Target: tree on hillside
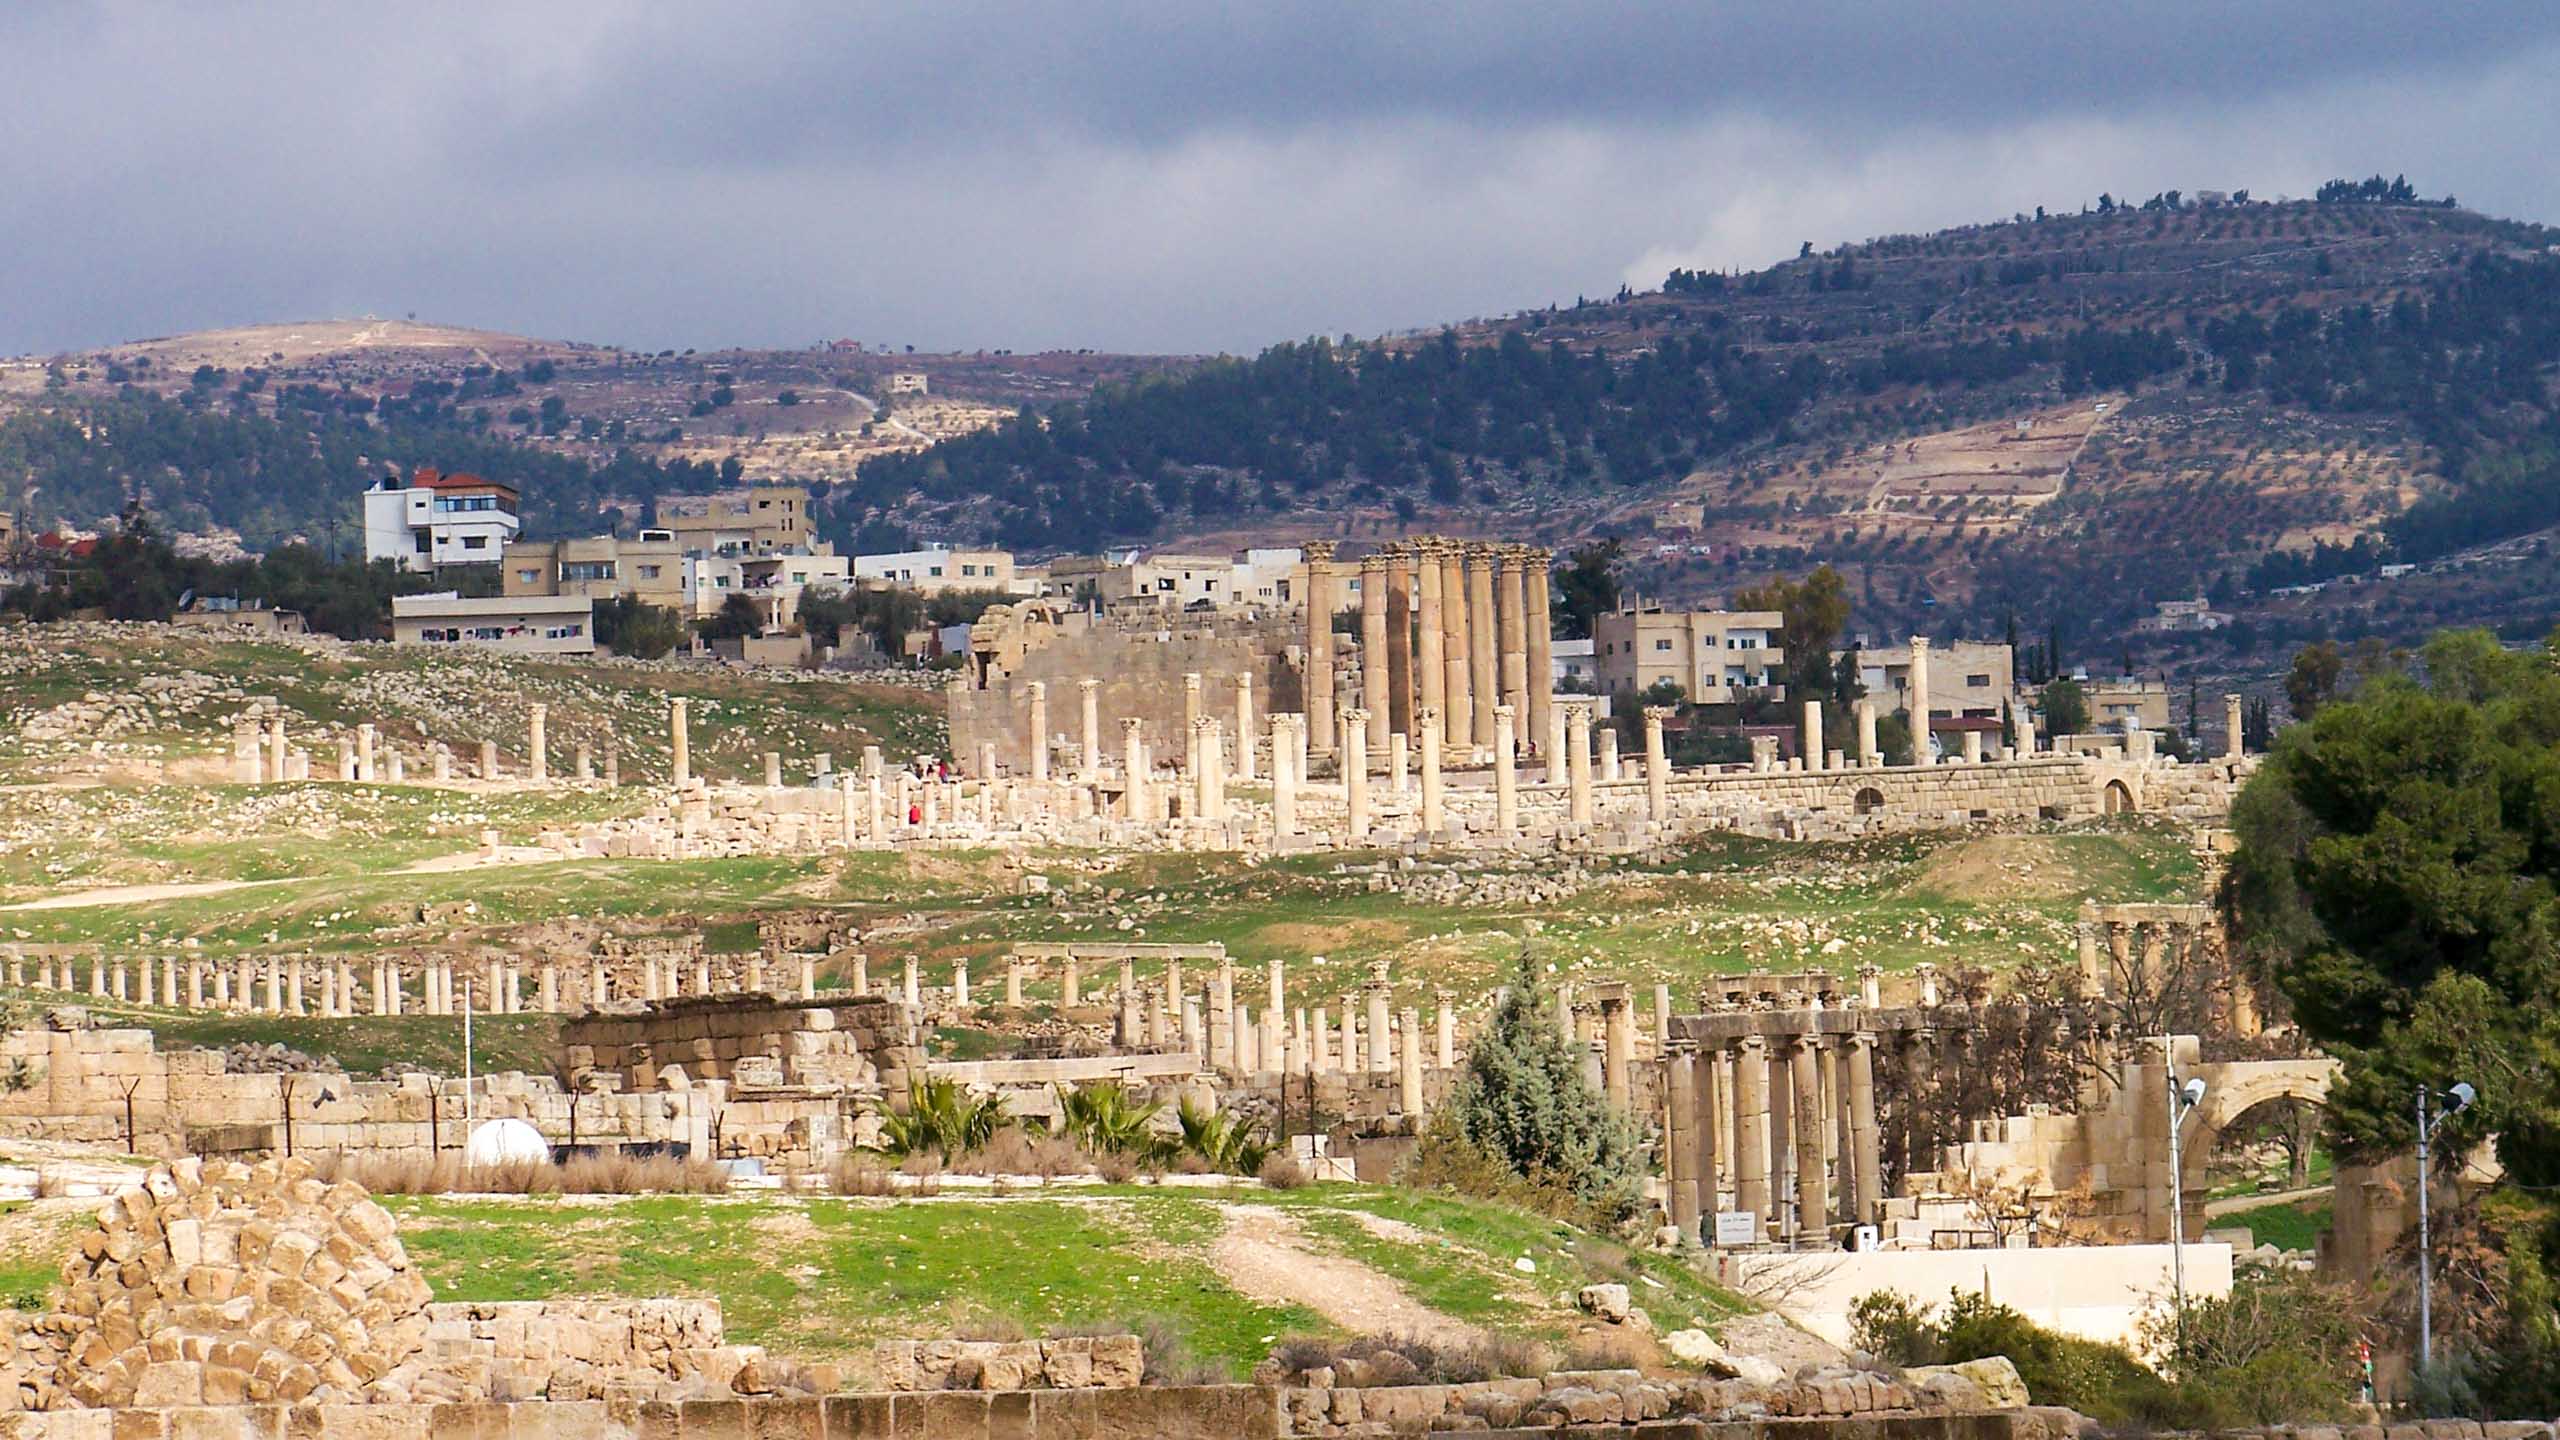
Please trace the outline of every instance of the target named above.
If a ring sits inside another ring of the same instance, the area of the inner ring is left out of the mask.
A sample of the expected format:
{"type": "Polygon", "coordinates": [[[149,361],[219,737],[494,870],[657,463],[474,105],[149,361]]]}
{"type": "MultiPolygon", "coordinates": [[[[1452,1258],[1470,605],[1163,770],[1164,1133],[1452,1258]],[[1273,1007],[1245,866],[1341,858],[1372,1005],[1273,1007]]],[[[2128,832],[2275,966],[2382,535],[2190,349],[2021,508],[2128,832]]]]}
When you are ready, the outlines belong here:
{"type": "Polygon", "coordinates": [[[2308,721],[2336,695],[2345,669],[2344,657],[2334,640],[2325,639],[2296,652],[2287,676],[2284,687],[2290,710],[2296,721],[2308,721]]]}
{"type": "Polygon", "coordinates": [[[1844,579],[1826,563],[1798,582],[1781,578],[1735,592],[1731,603],[1739,610],[1777,611],[1782,616],[1779,641],[1783,656],[1779,673],[1790,697],[1803,699],[1830,698],[1838,686],[1831,651],[1847,621],[1850,606],[1844,579]]]}
{"type": "Polygon", "coordinates": [[[1584,1078],[1580,1058],[1557,1025],[1526,945],[1488,1024],[1471,1045],[1448,1110],[1461,1137],[1532,1183],[1563,1188],[1611,1220],[1632,1211],[1644,1168],[1639,1132],[1584,1078]]]}
{"type": "Polygon", "coordinates": [[[2560,632],[2537,651],[2507,652],[2485,630],[2440,634],[2422,650],[2417,675],[2387,673],[2282,734],[2272,756],[2236,801],[2232,819],[2239,841],[2223,894],[2236,944],[2289,996],[2302,1031],[2345,1064],[2327,1100],[2333,1137],[2351,1159],[2403,1154],[2411,1141],[2413,1096],[2468,1079],[2480,1100],[2450,1126],[2439,1154],[2457,1158],[2468,1142],[2488,1135],[2516,1192],[2503,1207],[2510,1306],[2500,1344],[2481,1356],[2483,1397],[2510,1413],[2560,1404],[2560,1323],[2544,1278],[2560,1252],[2560,1076],[2560,632]]]}
{"type": "Polygon", "coordinates": [[[1621,593],[1615,572],[1624,548],[1617,539],[1611,538],[1582,545],[1569,552],[1553,579],[1552,621],[1557,635],[1570,639],[1583,639],[1592,636],[1594,616],[1616,609],[1621,593]]]}
{"type": "Polygon", "coordinates": [[[2063,678],[2049,683],[2042,693],[2040,708],[2044,732],[2053,736],[2075,735],[2086,731],[2090,724],[2090,708],[2085,690],[2077,679],[2063,678]]]}

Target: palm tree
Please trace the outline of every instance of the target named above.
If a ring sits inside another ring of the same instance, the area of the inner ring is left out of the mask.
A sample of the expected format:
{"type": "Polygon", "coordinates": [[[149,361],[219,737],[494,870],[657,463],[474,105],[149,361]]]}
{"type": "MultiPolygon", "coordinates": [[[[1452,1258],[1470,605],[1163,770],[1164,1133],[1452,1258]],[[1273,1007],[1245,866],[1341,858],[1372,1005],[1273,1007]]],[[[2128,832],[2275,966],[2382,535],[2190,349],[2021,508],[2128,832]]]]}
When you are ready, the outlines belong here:
{"type": "Polygon", "coordinates": [[[1110,1154],[1142,1159],[1158,1156],[1164,1147],[1151,1125],[1162,1109],[1161,1103],[1139,1103],[1123,1085],[1106,1079],[1081,1083],[1071,1090],[1059,1086],[1061,1132],[1094,1154],[1110,1154]]]}
{"type": "Polygon", "coordinates": [[[906,1113],[891,1113],[884,1120],[883,1143],[889,1153],[903,1157],[931,1152],[947,1160],[982,1149],[1009,1120],[1002,1096],[973,1097],[958,1082],[944,1077],[912,1081],[906,1113]]]}

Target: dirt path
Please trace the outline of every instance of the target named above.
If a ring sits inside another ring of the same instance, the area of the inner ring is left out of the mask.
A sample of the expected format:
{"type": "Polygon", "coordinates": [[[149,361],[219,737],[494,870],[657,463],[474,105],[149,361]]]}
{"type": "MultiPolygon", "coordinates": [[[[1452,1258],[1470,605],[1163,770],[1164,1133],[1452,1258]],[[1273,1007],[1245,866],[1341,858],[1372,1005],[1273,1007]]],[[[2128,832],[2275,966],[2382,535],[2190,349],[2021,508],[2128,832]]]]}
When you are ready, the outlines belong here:
{"type": "Polygon", "coordinates": [[[1225,1230],[1209,1251],[1210,1264],[1238,1291],[1261,1302],[1301,1304],[1351,1333],[1480,1338],[1481,1331],[1416,1302],[1392,1279],[1352,1259],[1320,1252],[1288,1214],[1261,1205],[1227,1206],[1225,1230]]]}

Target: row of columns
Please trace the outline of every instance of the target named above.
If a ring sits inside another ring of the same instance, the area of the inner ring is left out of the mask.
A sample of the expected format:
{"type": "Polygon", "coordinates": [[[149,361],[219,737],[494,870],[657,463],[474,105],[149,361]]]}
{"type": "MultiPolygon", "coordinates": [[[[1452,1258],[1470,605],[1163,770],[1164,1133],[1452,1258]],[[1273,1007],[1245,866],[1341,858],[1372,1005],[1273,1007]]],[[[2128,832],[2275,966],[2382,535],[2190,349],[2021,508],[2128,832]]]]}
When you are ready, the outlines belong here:
{"type": "MultiPolygon", "coordinates": [[[[235,781],[252,785],[312,779],[310,755],[292,743],[285,714],[272,711],[263,717],[243,716],[234,723],[232,761],[235,781]]],[[[337,737],[334,777],[341,782],[401,784],[410,780],[408,757],[399,745],[384,741],[375,725],[368,721],[337,737]]],[[[539,784],[551,779],[546,705],[533,704],[528,708],[525,780],[539,784]]],[[[457,778],[452,749],[442,742],[429,742],[424,749],[425,778],[441,785],[457,778]]],[[[490,781],[503,778],[497,742],[484,740],[478,744],[473,780],[490,781]]],[[[574,747],[572,775],[582,784],[598,779],[597,757],[591,745],[582,742],[574,747]]],[[[619,785],[619,753],[609,746],[602,757],[601,777],[607,785],[619,785]]]]}
{"type": "MultiPolygon", "coordinates": [[[[1901,1046],[1906,1076],[1927,1077],[1935,1065],[1967,1063],[1962,1032],[1778,1029],[1709,1042],[1675,1039],[1666,1052],[1663,1119],[1668,1208],[1674,1225],[1696,1238],[1707,1215],[1731,1210],[1751,1215],[1766,1239],[1819,1247],[1830,1245],[1835,1224],[1877,1224],[1884,1198],[1883,1139],[1876,1089],[1876,1048],[1880,1043],[1901,1046]]],[[[1926,1165],[1940,1139],[1931,1128],[1927,1104],[1904,1106],[1904,1153],[1913,1165],[1926,1165]]]]}
{"type": "MultiPolygon", "coordinates": [[[[1356,562],[1360,585],[1359,709],[1367,749],[1373,759],[1384,757],[1395,734],[1419,749],[1427,713],[1440,747],[1469,757],[1492,746],[1497,707],[1507,705],[1528,723],[1528,736],[1548,736],[1553,708],[1550,551],[1534,547],[1424,537],[1380,546],[1356,562]]],[[[1343,754],[1345,698],[1337,694],[1335,618],[1344,570],[1330,541],[1311,541],[1305,547],[1307,637],[1305,701],[1312,747],[1320,754],[1343,754]]]]}
{"type": "MultiPolygon", "coordinates": [[[[88,957],[85,963],[72,957],[11,955],[4,961],[10,984],[150,1007],[247,1011],[328,1018],[460,1014],[466,1002],[482,1014],[561,1013],[580,1008],[565,987],[571,965],[549,960],[533,966],[501,957],[475,963],[430,958],[419,970],[414,1010],[407,975],[399,961],[383,958],[267,955],[218,960],[180,956],[88,957]]],[[[614,999],[658,999],[764,989],[761,963],[751,960],[745,978],[718,989],[707,960],[697,959],[689,980],[678,959],[651,957],[643,964],[639,995],[614,996],[608,964],[588,961],[585,1003],[600,1007],[614,999]]],[[[815,997],[815,960],[797,958],[799,994],[815,997]]]]}

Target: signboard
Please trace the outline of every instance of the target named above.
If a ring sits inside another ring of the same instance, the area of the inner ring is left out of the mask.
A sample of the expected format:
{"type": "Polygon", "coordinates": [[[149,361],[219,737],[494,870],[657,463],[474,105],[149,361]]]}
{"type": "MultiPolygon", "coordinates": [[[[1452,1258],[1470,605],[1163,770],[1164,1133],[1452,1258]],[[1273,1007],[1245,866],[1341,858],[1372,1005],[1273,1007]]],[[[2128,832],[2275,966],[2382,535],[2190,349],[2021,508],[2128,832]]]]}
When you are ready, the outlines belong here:
{"type": "Polygon", "coordinates": [[[1714,1222],[1714,1244],[1719,1247],[1751,1245],[1761,1242],[1760,1217],[1754,1212],[1731,1211],[1715,1213],[1714,1222]]]}

